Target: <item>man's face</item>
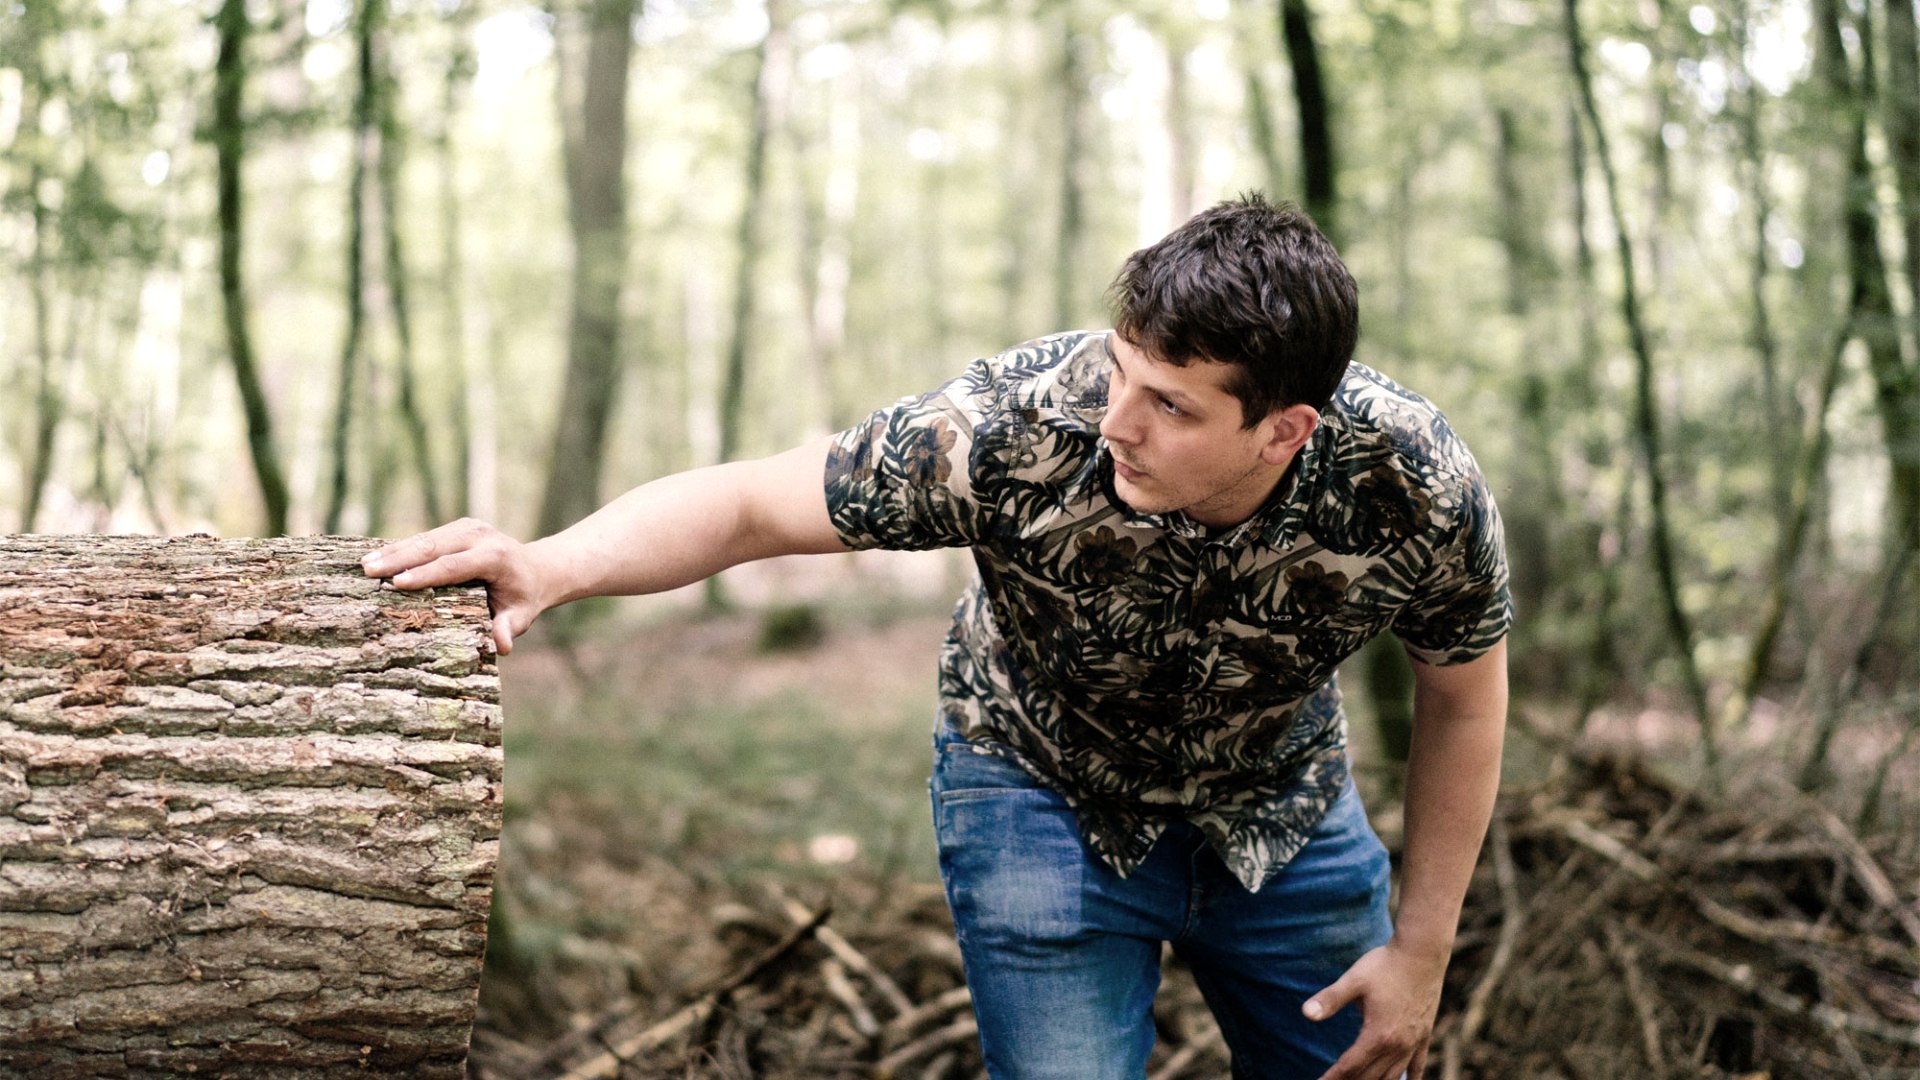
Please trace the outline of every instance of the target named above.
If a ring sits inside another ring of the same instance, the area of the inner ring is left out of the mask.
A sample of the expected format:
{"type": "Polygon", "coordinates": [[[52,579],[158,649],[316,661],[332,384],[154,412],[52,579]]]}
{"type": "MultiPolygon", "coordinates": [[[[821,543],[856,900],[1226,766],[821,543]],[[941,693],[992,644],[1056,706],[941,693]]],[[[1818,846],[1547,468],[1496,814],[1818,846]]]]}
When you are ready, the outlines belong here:
{"type": "Polygon", "coordinates": [[[1107,411],[1099,429],[1113,453],[1116,492],[1134,510],[1151,514],[1182,510],[1193,520],[1211,528],[1231,527],[1251,517],[1277,485],[1318,418],[1313,409],[1299,405],[1276,411],[1249,429],[1243,426],[1242,403],[1224,387],[1233,372],[1227,364],[1199,361],[1179,367],[1153,358],[1115,333],[1108,334],[1107,349],[1112,360],[1107,411]]]}

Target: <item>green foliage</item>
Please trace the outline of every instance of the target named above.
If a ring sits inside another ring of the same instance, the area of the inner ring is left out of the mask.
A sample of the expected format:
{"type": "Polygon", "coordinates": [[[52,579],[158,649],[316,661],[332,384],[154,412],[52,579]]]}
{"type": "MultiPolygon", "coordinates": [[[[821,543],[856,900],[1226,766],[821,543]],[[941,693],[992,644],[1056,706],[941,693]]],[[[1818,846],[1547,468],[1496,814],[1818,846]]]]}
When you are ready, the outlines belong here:
{"type": "MultiPolygon", "coordinates": [[[[1107,0],[827,0],[786,6],[790,74],[768,141],[758,250],[738,251],[751,104],[744,87],[767,26],[755,4],[649,4],[634,23],[620,357],[600,494],[712,458],[738,266],[755,287],[739,453],[769,454],[940,382],[971,357],[1055,329],[1055,281],[1064,266],[1070,322],[1104,321],[1100,290],[1121,258],[1196,206],[1250,186],[1301,199],[1300,122],[1276,4],[1120,4],[1107,0]],[[1062,117],[1073,99],[1087,127],[1070,162],[1062,117]]],[[[1667,437],[1676,573],[1715,695],[1737,680],[1773,582],[1794,472],[1820,418],[1832,435],[1796,591],[1836,596],[1873,587],[1892,491],[1884,402],[1920,353],[1904,264],[1902,163],[1886,153],[1887,106],[1914,95],[1891,74],[1884,3],[1814,5],[1835,15],[1831,34],[1805,26],[1805,7],[1741,0],[1678,4],[1583,0],[1578,6],[1638,266],[1667,437]],[[1807,416],[1850,295],[1844,130],[1867,124],[1871,216],[1893,295],[1895,353],[1848,350],[1829,413],[1807,416]]],[[[1667,646],[1632,629],[1659,617],[1643,465],[1633,449],[1633,366],[1619,310],[1618,257],[1590,136],[1578,138],[1561,4],[1313,0],[1308,4],[1332,103],[1343,251],[1363,286],[1362,357],[1439,402],[1476,451],[1503,505],[1524,594],[1516,662],[1547,690],[1659,694],[1667,646]]],[[[217,277],[210,117],[215,49],[210,7],[144,0],[37,0],[0,13],[0,517],[40,500],[39,528],[258,529],[258,495],[236,475],[248,438],[225,362],[217,277]]],[[[408,258],[389,283],[375,245],[344,527],[424,528],[426,468],[457,478],[459,504],[525,535],[544,494],[565,366],[572,254],[558,106],[575,95],[588,57],[566,10],[465,0],[394,4],[385,26],[380,137],[392,146],[393,221],[408,258]],[[403,396],[394,286],[406,290],[416,381],[403,396]]],[[[257,5],[246,61],[246,298],[300,531],[320,526],[344,299],[357,5],[257,5]]],[[[1789,604],[1777,656],[1790,679],[1834,631],[1806,604],[1789,604]]],[[[1920,639],[1920,626],[1893,619],[1889,652],[1920,639]]]]}

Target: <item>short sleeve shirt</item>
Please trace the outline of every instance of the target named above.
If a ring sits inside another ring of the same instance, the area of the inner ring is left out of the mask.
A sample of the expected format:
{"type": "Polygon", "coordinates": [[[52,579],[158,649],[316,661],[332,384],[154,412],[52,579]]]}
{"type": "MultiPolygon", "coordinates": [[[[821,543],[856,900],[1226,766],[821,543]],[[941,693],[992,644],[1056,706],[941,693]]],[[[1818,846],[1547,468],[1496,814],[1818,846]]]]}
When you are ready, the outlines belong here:
{"type": "Polygon", "coordinates": [[[941,719],[987,750],[1014,761],[1070,802],[1088,846],[1120,875],[1133,870],[1172,819],[1196,824],[1245,887],[1255,891],[1297,853],[1349,780],[1344,718],[1334,668],[1377,633],[1390,628],[1422,663],[1459,664],[1487,652],[1507,633],[1511,614],[1500,522],[1491,494],[1466,447],[1431,403],[1365,366],[1354,363],[1287,476],[1259,511],[1237,527],[1214,532],[1179,513],[1137,513],[1115,494],[1111,453],[1099,434],[1111,364],[1105,332],[1075,332],[1036,339],[975,363],[936,391],[896,402],[835,437],[824,474],[829,513],[841,538],[853,548],[971,547],[980,577],[961,597],[939,664],[941,719]]]}

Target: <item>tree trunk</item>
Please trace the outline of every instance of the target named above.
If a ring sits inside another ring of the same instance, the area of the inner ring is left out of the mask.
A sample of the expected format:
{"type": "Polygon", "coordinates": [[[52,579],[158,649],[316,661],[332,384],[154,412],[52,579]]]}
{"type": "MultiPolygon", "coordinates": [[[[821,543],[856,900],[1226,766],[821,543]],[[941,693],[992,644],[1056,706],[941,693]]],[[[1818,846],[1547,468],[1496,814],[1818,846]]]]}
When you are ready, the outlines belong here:
{"type": "Polygon", "coordinates": [[[1061,111],[1060,197],[1053,280],[1053,314],[1050,332],[1071,329],[1078,323],[1078,313],[1082,308],[1078,291],[1080,249],[1085,231],[1085,157],[1087,141],[1085,110],[1090,91],[1083,52],[1087,47],[1069,5],[1061,13],[1058,83],[1061,111]]]}
{"type": "Polygon", "coordinates": [[[246,415],[251,459],[264,503],[267,533],[281,536],[287,531],[288,491],[273,440],[271,412],[256,369],[248,325],[248,308],[242,281],[243,217],[241,176],[244,153],[244,122],[242,102],[246,68],[244,56],[249,27],[244,0],[224,0],[215,18],[219,44],[215,72],[213,136],[217,156],[218,216],[220,235],[219,274],[229,352],[246,415]]]}
{"type": "Polygon", "coordinates": [[[376,38],[376,76],[380,90],[377,109],[379,137],[377,178],[385,246],[385,275],[389,305],[393,316],[397,347],[398,403],[422,491],[422,503],[429,526],[445,520],[426,419],[419,404],[410,295],[410,277],[399,220],[399,185],[403,150],[400,125],[395,104],[398,86],[392,72],[389,43],[383,33],[376,38]]]}
{"type": "Polygon", "coordinates": [[[1250,65],[1244,76],[1250,138],[1260,159],[1267,193],[1277,201],[1285,185],[1285,168],[1279,149],[1279,136],[1267,90],[1257,68],[1250,65]]]}
{"type": "MultiPolygon", "coordinates": [[[[851,279],[851,233],[858,205],[859,189],[858,163],[861,140],[857,72],[851,70],[839,77],[847,85],[832,88],[827,107],[825,176],[817,201],[803,190],[799,199],[802,258],[800,276],[808,327],[807,367],[819,393],[821,423],[828,432],[844,429],[857,420],[852,404],[842,401],[833,376],[845,345],[849,287],[851,279]]],[[[807,161],[810,149],[796,126],[790,126],[796,162],[807,161]]]]}
{"type": "Polygon", "coordinates": [[[484,593],[476,587],[403,594],[361,575],[356,560],[370,543],[344,538],[241,540],[19,536],[0,539],[0,922],[0,1075],[79,1080],[132,1074],[278,1078],[351,1076],[462,1077],[476,999],[501,819],[501,718],[484,593]]]}
{"type": "MultiPolygon", "coordinates": [[[[755,52],[750,90],[747,155],[744,162],[743,201],[736,227],[736,257],[731,329],[724,361],[718,407],[719,438],[718,460],[725,463],[738,457],[746,415],[747,360],[753,344],[753,323],[756,316],[758,284],[756,272],[763,243],[762,226],[767,198],[766,179],[769,145],[774,129],[782,125],[789,76],[785,45],[785,29],[779,4],[771,0],[767,3],[768,29],[755,52]]],[[[718,610],[730,605],[721,575],[705,578],[702,590],[707,607],[718,610]]]]}
{"type": "MultiPolygon", "coordinates": [[[[1896,184],[1914,347],[1920,351],[1920,34],[1916,30],[1913,0],[1888,0],[1887,8],[1887,81],[1882,122],[1896,184]]],[[[1920,534],[1920,368],[1903,362],[1890,304],[1887,330],[1878,335],[1887,341],[1870,354],[1890,462],[1894,545],[1910,543],[1920,534]]],[[[1869,85],[1870,69],[1862,83],[1869,85]]]]}
{"type": "Polygon", "coordinates": [[[356,446],[351,426],[357,400],[365,320],[365,289],[366,192],[373,163],[378,87],[375,69],[374,36],[383,15],[384,0],[364,0],[356,15],[357,63],[357,90],[354,104],[352,133],[353,161],[349,183],[345,292],[346,325],[341,350],[336,390],[337,394],[331,439],[332,474],[323,527],[328,534],[340,532],[351,478],[351,464],[356,446]]]}
{"type": "Polygon", "coordinates": [[[1692,623],[1682,604],[1668,508],[1665,470],[1662,455],[1662,429],[1654,383],[1654,366],[1651,345],[1641,317],[1632,248],[1607,139],[1588,74],[1576,0],[1565,0],[1565,17],[1570,58],[1579,99],[1595,140],[1595,157],[1601,171],[1615,234],[1621,277],[1621,307],[1636,365],[1635,429],[1649,487],[1651,545],[1670,636],[1680,662],[1685,690],[1701,731],[1708,769],[1717,768],[1718,752],[1714,720],[1708,709],[1705,688],[1695,655],[1692,623]]]}
{"type": "Polygon", "coordinates": [[[36,379],[33,440],[25,478],[25,494],[22,531],[34,530],[51,472],[59,423],[65,412],[65,398],[62,391],[63,371],[57,370],[54,355],[48,260],[48,233],[53,226],[47,208],[39,194],[43,173],[37,153],[27,169],[26,197],[30,200],[33,238],[28,273],[33,319],[33,352],[36,363],[36,379]]]}
{"type": "Polygon", "coordinates": [[[743,201],[736,227],[736,262],[731,333],[724,364],[719,409],[719,461],[732,461],[739,453],[745,414],[747,359],[752,347],[752,328],[757,306],[757,277],[765,203],[768,150],[772,131],[780,125],[787,92],[788,76],[784,42],[785,32],[779,3],[767,3],[769,27],[756,51],[749,91],[748,145],[744,166],[743,201]]]}
{"type": "Polygon", "coordinates": [[[1525,150],[1518,132],[1521,121],[1511,107],[1501,106],[1494,109],[1494,187],[1498,201],[1497,232],[1507,265],[1505,313],[1522,329],[1532,361],[1523,365],[1518,406],[1522,422],[1514,425],[1514,478],[1520,490],[1538,493],[1533,498],[1517,499],[1504,511],[1512,563],[1512,589],[1518,610],[1538,613],[1546,611],[1556,573],[1556,554],[1564,551],[1559,524],[1565,520],[1562,471],[1555,456],[1560,433],[1555,429],[1555,397],[1549,376],[1553,372],[1543,358],[1554,354],[1536,338],[1532,296],[1547,282],[1538,225],[1522,186],[1519,163],[1525,150]]]}
{"type": "MultiPolygon", "coordinates": [[[[1866,113],[1849,75],[1839,29],[1839,8],[1829,0],[1815,0],[1817,51],[1813,75],[1826,106],[1827,118],[1845,132],[1846,181],[1840,192],[1840,211],[1848,242],[1849,305],[1825,359],[1814,400],[1806,415],[1797,465],[1793,468],[1774,557],[1772,578],[1748,651],[1740,683],[1723,708],[1723,723],[1743,723],[1769,675],[1813,517],[1830,442],[1827,416],[1844,370],[1845,348],[1857,332],[1865,339],[1870,352],[1890,347],[1884,336],[1893,325],[1891,298],[1877,240],[1871,163],[1868,155],[1866,113]]],[[[1897,364],[1897,338],[1891,342],[1897,364]]]]}
{"type": "Polygon", "coordinates": [[[1335,153],[1331,133],[1329,104],[1306,0],[1282,0],[1280,7],[1282,37],[1292,71],[1300,124],[1301,155],[1307,212],[1329,238],[1338,245],[1340,238],[1336,213],[1337,205],[1335,153]]]}
{"type": "Polygon", "coordinates": [[[622,377],[620,342],[621,298],[626,267],[625,162],[627,142],[627,98],[635,0],[597,0],[589,5],[590,20],[584,85],[577,117],[567,117],[566,173],[574,251],[572,312],[569,330],[568,366],[537,529],[543,535],[559,531],[597,508],[606,436],[622,377]]]}
{"type": "Polygon", "coordinates": [[[1792,410],[1783,391],[1780,370],[1780,345],[1766,294],[1770,270],[1766,229],[1774,208],[1768,181],[1768,153],[1762,137],[1761,112],[1766,96],[1752,70],[1746,66],[1751,34],[1745,3],[1733,5],[1730,32],[1735,53],[1742,58],[1745,88],[1740,92],[1736,120],[1740,132],[1741,158],[1739,170],[1752,210],[1750,218],[1752,247],[1748,277],[1750,313],[1749,339],[1760,368],[1765,442],[1776,450],[1772,493],[1777,505],[1784,508],[1790,497],[1790,461],[1795,448],[1779,438],[1792,428],[1792,410]]]}
{"type": "Polygon", "coordinates": [[[474,509],[474,402],[478,380],[486,377],[483,368],[476,369],[469,357],[467,312],[463,299],[465,269],[462,207],[459,196],[455,127],[461,112],[463,87],[472,80],[477,64],[469,39],[474,16],[472,5],[463,5],[449,17],[451,52],[443,82],[438,136],[435,142],[442,249],[440,282],[443,313],[443,359],[451,385],[449,390],[455,451],[452,512],[457,516],[468,516],[474,509]]]}

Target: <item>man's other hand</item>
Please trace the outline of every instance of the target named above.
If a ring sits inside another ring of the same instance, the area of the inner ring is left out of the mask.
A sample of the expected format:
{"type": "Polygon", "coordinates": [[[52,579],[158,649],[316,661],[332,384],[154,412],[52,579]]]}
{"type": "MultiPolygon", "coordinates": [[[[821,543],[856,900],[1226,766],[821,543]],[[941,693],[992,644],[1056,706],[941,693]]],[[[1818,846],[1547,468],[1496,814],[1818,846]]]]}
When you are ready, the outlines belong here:
{"type": "Polygon", "coordinates": [[[548,604],[540,570],[527,545],[510,538],[485,522],[465,518],[378,548],[362,558],[363,571],[370,577],[390,578],[397,589],[413,590],[480,580],[486,584],[492,612],[492,636],[499,655],[510,653],[514,639],[526,631],[548,604]]]}
{"type": "Polygon", "coordinates": [[[1337,981],[1313,996],[1303,1007],[1304,1014],[1315,1021],[1329,1017],[1353,1001],[1361,1003],[1364,1016],[1362,1030],[1354,1045],[1322,1076],[1320,1080],[1395,1080],[1403,1075],[1409,1080],[1419,1080],[1424,1068],[1449,956],[1423,956],[1394,940],[1361,956],[1337,981]]]}

